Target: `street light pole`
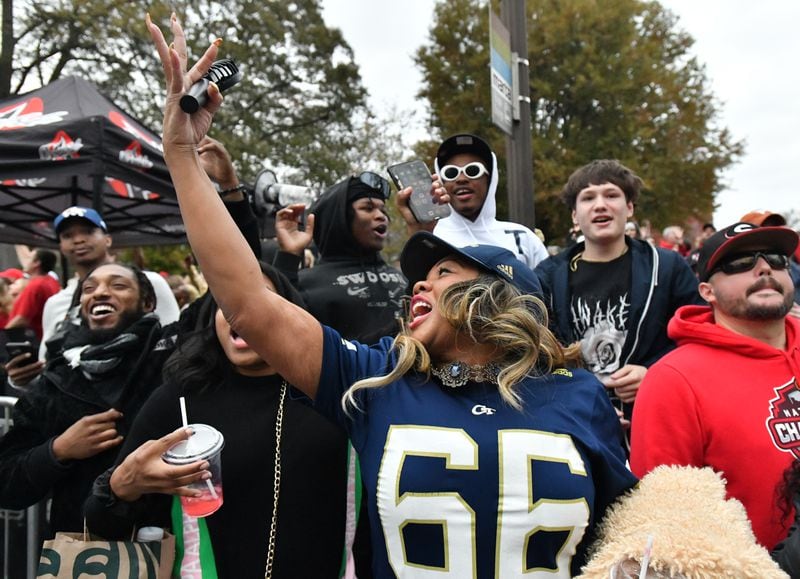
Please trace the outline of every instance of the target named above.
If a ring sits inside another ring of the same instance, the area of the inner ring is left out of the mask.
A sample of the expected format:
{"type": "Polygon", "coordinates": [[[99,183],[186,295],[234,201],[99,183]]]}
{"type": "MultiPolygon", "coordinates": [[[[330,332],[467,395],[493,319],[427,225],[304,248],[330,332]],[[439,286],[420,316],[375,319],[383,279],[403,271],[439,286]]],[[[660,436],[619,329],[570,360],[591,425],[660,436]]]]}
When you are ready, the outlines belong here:
{"type": "Polygon", "coordinates": [[[513,104],[514,118],[511,135],[506,138],[509,212],[509,219],[534,229],[535,222],[530,91],[530,82],[527,41],[527,21],[525,0],[501,0],[501,19],[509,31],[512,56],[512,72],[514,79],[514,100],[513,104]]]}

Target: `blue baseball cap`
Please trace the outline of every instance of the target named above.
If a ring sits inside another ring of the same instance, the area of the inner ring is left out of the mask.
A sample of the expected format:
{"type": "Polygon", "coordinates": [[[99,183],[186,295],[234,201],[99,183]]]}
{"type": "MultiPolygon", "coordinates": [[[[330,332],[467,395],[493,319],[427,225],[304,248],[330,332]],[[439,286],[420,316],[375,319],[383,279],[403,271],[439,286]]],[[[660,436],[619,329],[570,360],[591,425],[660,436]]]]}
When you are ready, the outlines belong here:
{"type": "Polygon", "coordinates": [[[418,232],[409,239],[402,252],[400,259],[401,269],[411,285],[426,278],[430,270],[436,263],[449,256],[456,256],[486,272],[497,276],[511,284],[525,294],[541,295],[542,291],[538,278],[528,266],[516,258],[509,250],[494,245],[473,245],[457,248],[428,232],[418,232]]]}
{"type": "Polygon", "coordinates": [[[108,233],[107,225],[100,215],[96,210],[89,208],[77,206],[72,206],[61,212],[55,219],[53,223],[56,234],[60,234],[60,230],[65,221],[71,219],[83,219],[91,223],[105,232],[108,233]]]}

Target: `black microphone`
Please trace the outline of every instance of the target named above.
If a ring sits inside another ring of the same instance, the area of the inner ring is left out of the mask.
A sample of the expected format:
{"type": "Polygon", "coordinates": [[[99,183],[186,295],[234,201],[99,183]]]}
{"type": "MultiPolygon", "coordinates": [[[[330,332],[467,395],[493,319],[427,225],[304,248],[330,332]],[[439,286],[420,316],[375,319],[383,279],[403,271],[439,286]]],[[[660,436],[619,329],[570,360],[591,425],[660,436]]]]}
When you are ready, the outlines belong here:
{"type": "Polygon", "coordinates": [[[204,76],[190,87],[188,92],[180,100],[180,105],[183,111],[187,113],[193,113],[206,104],[208,97],[208,87],[211,81],[216,83],[221,93],[242,80],[243,75],[236,64],[232,59],[222,59],[214,62],[204,76]]]}

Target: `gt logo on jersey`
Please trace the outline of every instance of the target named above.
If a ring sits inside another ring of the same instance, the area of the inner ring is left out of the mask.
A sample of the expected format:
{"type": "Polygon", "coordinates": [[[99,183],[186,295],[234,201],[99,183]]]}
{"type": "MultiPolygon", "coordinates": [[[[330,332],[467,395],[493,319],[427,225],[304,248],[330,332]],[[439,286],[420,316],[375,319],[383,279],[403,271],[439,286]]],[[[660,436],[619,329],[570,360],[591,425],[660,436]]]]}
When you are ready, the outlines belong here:
{"type": "Polygon", "coordinates": [[[493,415],[496,411],[496,410],[486,406],[478,404],[472,408],[472,414],[477,416],[482,415],[493,415]]]}

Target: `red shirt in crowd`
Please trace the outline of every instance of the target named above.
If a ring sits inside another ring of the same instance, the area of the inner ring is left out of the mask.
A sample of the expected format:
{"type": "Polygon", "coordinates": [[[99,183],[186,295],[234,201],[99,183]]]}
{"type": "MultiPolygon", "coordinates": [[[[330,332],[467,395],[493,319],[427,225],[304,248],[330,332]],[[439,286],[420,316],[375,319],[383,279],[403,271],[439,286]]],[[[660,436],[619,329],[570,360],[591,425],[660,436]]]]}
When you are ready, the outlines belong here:
{"type": "Polygon", "coordinates": [[[42,315],[45,302],[54,294],[60,291],[61,287],[58,281],[50,275],[42,275],[31,278],[14,303],[11,313],[9,315],[9,321],[14,319],[18,315],[24,317],[35,332],[40,341],[42,337],[42,315]]]}

